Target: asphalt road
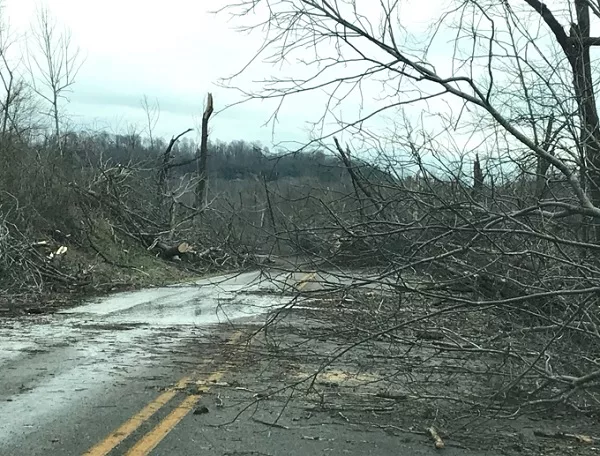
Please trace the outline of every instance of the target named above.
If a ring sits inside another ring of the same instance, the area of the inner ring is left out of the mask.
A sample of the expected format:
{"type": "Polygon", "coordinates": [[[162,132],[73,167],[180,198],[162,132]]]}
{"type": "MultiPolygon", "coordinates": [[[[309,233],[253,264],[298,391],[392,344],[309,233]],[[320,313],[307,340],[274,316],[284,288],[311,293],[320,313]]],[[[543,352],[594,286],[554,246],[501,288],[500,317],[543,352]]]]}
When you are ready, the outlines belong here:
{"type": "MultiPolygon", "coordinates": [[[[307,454],[398,455],[434,454],[433,445],[390,433],[324,423],[314,425],[299,407],[297,415],[298,426],[271,426],[274,411],[263,410],[266,418],[238,420],[241,405],[261,382],[255,370],[238,353],[250,323],[263,321],[264,313],[289,301],[289,297],[277,292],[284,290],[307,290],[317,287],[315,273],[294,274],[249,272],[242,274],[205,279],[193,284],[122,293],[53,315],[0,320],[0,455],[12,456],[125,455],[303,455],[307,454]]],[[[448,447],[446,454],[469,454],[448,447]]]]}

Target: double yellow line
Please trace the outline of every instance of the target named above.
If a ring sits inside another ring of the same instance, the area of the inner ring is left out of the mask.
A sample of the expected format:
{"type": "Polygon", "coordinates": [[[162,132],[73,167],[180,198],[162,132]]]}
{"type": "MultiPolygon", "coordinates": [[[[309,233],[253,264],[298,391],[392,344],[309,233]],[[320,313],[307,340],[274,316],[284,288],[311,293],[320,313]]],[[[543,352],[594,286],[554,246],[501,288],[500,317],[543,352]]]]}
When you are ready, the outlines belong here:
{"type": "MultiPolygon", "coordinates": [[[[201,397],[201,394],[191,394],[186,397],[174,410],[150,431],[129,450],[126,454],[128,456],[137,456],[148,455],[194,407],[201,397]]],[[[216,382],[222,378],[224,371],[214,373],[207,378],[207,383],[212,382],[216,382]]],[[[204,387],[202,392],[206,393],[210,388],[204,387]]]]}
{"type": "MultiPolygon", "coordinates": [[[[115,448],[131,435],[177,395],[177,393],[185,389],[190,383],[194,382],[194,374],[182,378],[171,388],[161,394],[101,441],[86,452],[82,456],[106,456],[115,448]]],[[[196,381],[197,393],[188,395],[162,420],[151,430],[144,435],[125,455],[130,456],[146,456],[162,441],[193,408],[202,396],[199,392],[206,393],[210,388],[206,384],[219,381],[224,375],[226,371],[215,371],[204,381],[196,381]]],[[[317,273],[310,273],[297,283],[297,289],[302,290],[315,277],[317,273]]],[[[225,345],[236,345],[244,333],[238,330],[225,345]]]]}
{"type": "MultiPolygon", "coordinates": [[[[116,447],[133,433],[159,410],[176,396],[178,392],[186,388],[193,380],[192,376],[185,376],[178,381],[176,385],[160,395],[95,446],[86,452],[83,456],[106,456],[116,447]]],[[[194,407],[200,398],[202,394],[189,394],[182,402],[151,430],[147,433],[127,452],[125,456],[144,456],[149,454],[168,434],[194,407]]],[[[204,383],[208,384],[220,380],[226,372],[217,370],[207,378],[204,383]]],[[[235,333],[226,345],[236,345],[244,332],[239,331],[235,333]]],[[[210,388],[206,386],[196,388],[198,392],[206,393],[210,388]]]]}

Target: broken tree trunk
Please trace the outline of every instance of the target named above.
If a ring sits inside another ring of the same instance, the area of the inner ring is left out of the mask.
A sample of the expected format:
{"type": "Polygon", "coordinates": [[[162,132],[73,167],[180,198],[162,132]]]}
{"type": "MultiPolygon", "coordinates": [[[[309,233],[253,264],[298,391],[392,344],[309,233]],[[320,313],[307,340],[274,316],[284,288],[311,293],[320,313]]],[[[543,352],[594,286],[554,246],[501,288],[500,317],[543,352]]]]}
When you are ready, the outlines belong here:
{"type": "Polygon", "coordinates": [[[269,219],[271,223],[272,234],[273,234],[275,240],[275,244],[279,252],[281,252],[281,248],[279,242],[279,240],[276,233],[277,231],[276,225],[273,208],[265,175],[263,174],[262,179],[263,177],[263,183],[266,197],[268,213],[269,215],[269,219]]]}
{"type": "MultiPolygon", "coordinates": [[[[357,198],[360,202],[359,188],[365,196],[370,200],[379,213],[382,209],[382,205],[374,196],[359,177],[355,171],[350,159],[350,150],[348,146],[346,151],[344,151],[336,137],[333,138],[336,148],[349,175],[353,184],[357,198]]],[[[362,204],[361,206],[361,214],[362,212],[362,204]]]]}
{"type": "Polygon", "coordinates": [[[196,207],[200,209],[206,206],[206,190],[208,177],[207,172],[208,140],[208,123],[213,111],[213,98],[211,93],[208,94],[207,104],[202,118],[201,135],[201,143],[198,151],[197,170],[199,181],[196,190],[196,207]]]}
{"type": "Polygon", "coordinates": [[[476,194],[480,193],[483,187],[484,182],[484,178],[482,169],[478,154],[476,154],[473,170],[473,180],[474,182],[473,189],[476,194]]]}
{"type": "Polygon", "coordinates": [[[167,147],[163,153],[161,166],[158,173],[158,193],[159,201],[162,205],[167,200],[168,188],[169,171],[171,167],[172,151],[174,146],[179,139],[186,134],[194,130],[190,128],[176,136],[172,137],[167,147]]]}
{"type": "MultiPolygon", "coordinates": [[[[547,160],[540,156],[537,158],[536,181],[536,194],[538,199],[542,199],[547,189],[547,174],[550,164],[547,160]]],[[[543,149],[552,155],[554,155],[554,147],[552,147],[553,133],[553,126],[554,118],[552,114],[548,120],[544,139],[541,145],[543,149]]]]}

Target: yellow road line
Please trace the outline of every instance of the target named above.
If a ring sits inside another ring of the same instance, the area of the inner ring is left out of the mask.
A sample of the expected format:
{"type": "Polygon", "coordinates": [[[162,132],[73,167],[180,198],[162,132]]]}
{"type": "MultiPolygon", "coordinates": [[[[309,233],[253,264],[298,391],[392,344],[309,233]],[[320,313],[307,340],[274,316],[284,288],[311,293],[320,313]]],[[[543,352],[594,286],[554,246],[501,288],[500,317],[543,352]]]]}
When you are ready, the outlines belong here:
{"type": "MultiPolygon", "coordinates": [[[[117,446],[134,432],[160,409],[176,396],[177,392],[185,387],[192,382],[192,376],[186,376],[178,381],[176,385],[163,393],[145,406],[145,407],[97,444],[81,456],[106,456],[117,446]]],[[[224,345],[235,345],[243,335],[243,331],[237,331],[224,345]]],[[[222,377],[223,373],[218,371],[218,378],[222,377]]],[[[178,408],[182,406],[188,399],[187,397],[178,408]]],[[[174,414],[176,408],[169,416],[174,414]]],[[[193,375],[197,375],[197,370],[193,375]]],[[[185,416],[184,414],[179,420],[185,416]]]]}
{"type": "Polygon", "coordinates": [[[193,408],[201,396],[199,395],[189,395],[162,421],[139,441],[136,444],[130,451],[126,453],[126,456],[135,456],[148,455],[168,434],[193,408]]]}
{"type": "Polygon", "coordinates": [[[314,273],[309,273],[305,275],[305,276],[302,280],[298,282],[297,289],[300,290],[304,289],[311,280],[316,276],[316,272],[312,272],[314,273]]]}
{"type": "MultiPolygon", "coordinates": [[[[201,398],[201,394],[193,394],[187,396],[174,410],[136,443],[125,456],[146,456],[161,442],[194,407],[199,399],[201,398]]],[[[198,392],[207,393],[210,389],[210,383],[217,382],[224,376],[225,371],[215,371],[203,381],[199,379],[196,383],[198,392]]],[[[237,331],[225,345],[236,345],[243,334],[243,331],[237,331]]]]}
{"type": "Polygon", "coordinates": [[[160,395],[109,435],[103,440],[86,452],[83,456],[104,456],[108,454],[118,445],[129,436],[158,411],[162,407],[166,404],[176,395],[179,390],[183,388],[191,381],[191,377],[184,377],[172,388],[166,391],[160,395]]]}
{"type": "MultiPolygon", "coordinates": [[[[125,456],[145,456],[149,454],[175,427],[194,407],[201,396],[200,394],[189,395],[166,417],[133,446],[125,456]]],[[[208,382],[216,382],[223,377],[224,372],[215,372],[205,380],[208,382]]],[[[204,385],[201,389],[206,392],[211,388],[204,385]]]]}

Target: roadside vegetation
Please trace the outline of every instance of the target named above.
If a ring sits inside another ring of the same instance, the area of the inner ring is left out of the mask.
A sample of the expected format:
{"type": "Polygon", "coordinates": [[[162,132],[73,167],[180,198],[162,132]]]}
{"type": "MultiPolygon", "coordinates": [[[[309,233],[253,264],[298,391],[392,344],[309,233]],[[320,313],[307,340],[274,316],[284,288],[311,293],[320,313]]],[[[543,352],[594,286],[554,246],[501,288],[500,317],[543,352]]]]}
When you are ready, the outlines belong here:
{"type": "MultiPolygon", "coordinates": [[[[320,239],[337,238],[336,246],[318,251],[330,270],[349,265],[378,268],[375,276],[322,297],[327,304],[333,295],[338,315],[329,319],[331,339],[343,339],[322,364],[322,370],[373,344],[379,348],[372,354],[393,368],[379,384],[424,401],[437,415],[429,421],[449,423],[460,417],[513,417],[542,411],[549,416],[597,416],[600,401],[599,263],[600,221],[600,126],[597,105],[597,59],[599,9],[590,2],[575,0],[559,4],[527,0],[503,2],[449,1],[428,13],[411,14],[413,3],[303,0],[241,1],[221,10],[245,30],[268,35],[256,58],[278,63],[295,62],[292,74],[280,73],[243,88],[248,100],[276,99],[293,106],[312,94],[325,100],[309,147],[319,147],[337,157],[350,183],[332,204],[319,205],[322,197],[310,194],[305,201],[315,203],[310,232],[320,239]],[[388,289],[385,293],[366,294],[357,287],[366,283],[388,289]],[[366,158],[378,171],[367,170],[359,160],[366,158]]],[[[367,370],[365,357],[354,358],[356,372],[367,370]]],[[[241,89],[234,77],[223,84],[241,89]]],[[[570,436],[584,444],[594,440],[570,436]]],[[[277,236],[284,239],[290,231],[283,229],[277,236]]]]}
{"type": "Polygon", "coordinates": [[[600,42],[590,27],[600,12],[590,1],[574,0],[556,9],[534,0],[507,2],[449,2],[423,31],[402,22],[402,4],[381,2],[373,11],[350,2],[311,0],[242,0],[219,14],[233,14],[241,25],[256,30],[269,23],[271,57],[277,61],[312,49],[313,60],[302,59],[303,79],[272,78],[244,91],[249,100],[275,98],[289,100],[325,90],[329,98],[322,114],[332,129],[318,129],[315,139],[301,149],[272,152],[252,141],[220,142],[207,134],[215,100],[208,94],[198,142],[184,126],[169,139],[154,137],[160,106],[143,97],[148,123],[121,134],[73,130],[60,110],[83,62],[65,35],[57,33],[48,14],[42,11],[33,43],[44,58],[5,58],[14,44],[9,35],[0,35],[2,93],[0,103],[0,288],[11,301],[52,293],[85,293],[179,281],[208,272],[260,266],[270,255],[316,257],[322,269],[346,275],[349,267],[377,271],[367,282],[387,289],[379,295],[358,290],[361,282],[320,295],[319,306],[336,305],[345,318],[331,319],[331,335],[341,343],[323,363],[321,370],[371,343],[395,374],[386,373],[382,381],[397,393],[420,397],[447,422],[469,409],[482,415],[510,417],[537,412],[596,416],[600,399],[600,259],[600,127],[596,101],[595,48],[600,42]],[[366,89],[379,92],[358,112],[351,107],[366,89]],[[372,119],[384,117],[391,127],[383,132],[372,127],[372,119]]]}
{"type": "Polygon", "coordinates": [[[258,143],[242,139],[228,143],[207,137],[214,108],[212,93],[198,102],[203,124],[196,130],[184,126],[170,138],[157,137],[155,130],[160,120],[160,102],[144,95],[139,98],[147,120],[144,124],[128,124],[121,133],[75,128],[67,115],[68,95],[76,89],[78,71],[86,62],[67,31],[63,31],[49,11],[41,8],[27,37],[12,34],[6,16],[0,29],[0,78],[3,86],[0,101],[0,237],[0,306],[5,312],[28,311],[43,312],[74,301],[73,296],[85,296],[111,291],[183,281],[206,273],[250,267],[260,263],[277,248],[279,254],[291,254],[299,248],[312,251],[309,228],[317,225],[313,218],[320,215],[308,198],[323,198],[323,202],[336,200],[350,183],[338,159],[315,148],[301,153],[272,152],[258,143]]]}

